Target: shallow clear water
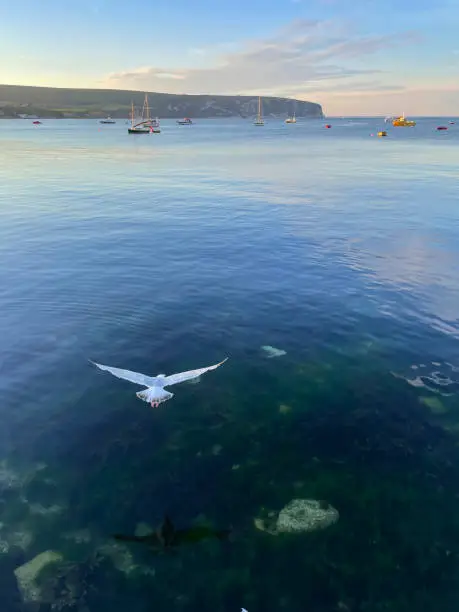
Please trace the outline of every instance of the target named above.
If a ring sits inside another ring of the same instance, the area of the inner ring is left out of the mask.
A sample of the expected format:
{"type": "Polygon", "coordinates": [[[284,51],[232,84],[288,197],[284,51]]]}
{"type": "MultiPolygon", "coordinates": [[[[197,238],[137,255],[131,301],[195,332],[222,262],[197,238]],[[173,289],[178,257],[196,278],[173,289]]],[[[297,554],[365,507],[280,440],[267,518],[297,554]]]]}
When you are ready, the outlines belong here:
{"type": "Polygon", "coordinates": [[[28,121],[0,121],[0,449],[5,479],[1,540],[8,541],[12,532],[30,533],[22,553],[10,543],[5,559],[19,555],[22,563],[49,549],[61,552],[67,561],[87,567],[97,548],[109,545],[114,531],[132,532],[140,521],[155,526],[166,511],[182,527],[203,515],[220,527],[234,526],[234,541],[225,546],[204,543],[160,558],[134,545],[125,548],[144,571],[125,572],[109,560],[86,579],[95,589],[74,599],[90,610],[131,610],[254,611],[390,610],[458,609],[459,550],[458,349],[459,329],[459,120],[444,133],[434,129],[446,120],[420,119],[415,129],[391,128],[378,119],[335,119],[327,131],[322,121],[302,121],[290,126],[271,119],[262,129],[242,120],[199,120],[191,127],[163,121],[161,135],[128,136],[125,122],[105,126],[83,120],[47,121],[35,128],[28,121]],[[277,511],[294,497],[325,499],[341,512],[338,524],[321,532],[284,539],[255,530],[253,520],[263,507],[277,511]],[[215,363],[228,355],[230,361],[195,384],[177,385],[174,398],[155,412],[135,397],[136,387],[92,368],[87,359],[153,374],[168,373],[215,363]],[[267,360],[262,344],[282,348],[287,355],[267,360]],[[87,529],[87,541],[77,546],[68,533],[87,529]],[[30,510],[32,502],[58,509],[46,513],[30,510]],[[378,129],[388,129],[388,138],[376,138],[378,129]],[[37,461],[48,466],[35,473],[37,461]],[[10,482],[14,472],[21,486],[10,482]]]}

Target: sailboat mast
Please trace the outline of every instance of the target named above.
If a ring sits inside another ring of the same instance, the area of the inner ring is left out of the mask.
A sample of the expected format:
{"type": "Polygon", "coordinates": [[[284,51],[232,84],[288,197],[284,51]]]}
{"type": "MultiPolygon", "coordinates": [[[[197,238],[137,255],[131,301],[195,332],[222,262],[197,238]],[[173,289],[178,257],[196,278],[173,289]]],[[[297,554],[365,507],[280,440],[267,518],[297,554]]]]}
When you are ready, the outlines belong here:
{"type": "Polygon", "coordinates": [[[134,103],[132,99],[131,102],[131,127],[134,127],[134,103]]]}
{"type": "Polygon", "coordinates": [[[258,118],[260,121],[261,117],[261,96],[259,96],[258,105],[258,118]]]}
{"type": "Polygon", "coordinates": [[[149,94],[145,93],[145,102],[144,100],[145,115],[144,119],[149,121],[150,119],[150,112],[148,99],[148,95],[149,94]]]}

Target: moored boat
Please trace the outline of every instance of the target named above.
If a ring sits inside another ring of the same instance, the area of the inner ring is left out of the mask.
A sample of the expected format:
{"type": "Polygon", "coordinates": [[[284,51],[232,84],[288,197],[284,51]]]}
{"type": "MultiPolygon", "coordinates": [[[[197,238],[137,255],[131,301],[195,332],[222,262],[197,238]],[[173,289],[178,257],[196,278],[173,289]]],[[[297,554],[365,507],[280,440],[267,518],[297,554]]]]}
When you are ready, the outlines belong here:
{"type": "Polygon", "coordinates": [[[258,109],[257,116],[254,122],[255,127],[256,126],[264,126],[264,122],[262,114],[262,103],[261,98],[259,95],[258,102],[258,109]]]}
{"type": "Polygon", "coordinates": [[[186,117],[182,120],[177,120],[176,123],[180,125],[190,125],[193,123],[191,119],[186,117]]]}
{"type": "Polygon", "coordinates": [[[406,119],[404,113],[403,115],[397,118],[396,118],[392,121],[392,125],[395,127],[414,127],[417,123],[413,120],[408,120],[406,119]]]}
{"type": "Polygon", "coordinates": [[[285,121],[286,124],[295,124],[296,122],[296,113],[294,108],[293,114],[289,115],[285,121]]]}
{"type": "Polygon", "coordinates": [[[99,123],[104,124],[115,124],[116,122],[114,119],[113,120],[109,114],[105,119],[100,120],[99,123]]]}
{"type": "Polygon", "coordinates": [[[160,133],[159,118],[152,119],[150,115],[150,111],[147,94],[146,93],[141,117],[140,119],[135,119],[135,109],[132,101],[131,118],[131,127],[127,129],[129,134],[137,134],[160,133]]]}

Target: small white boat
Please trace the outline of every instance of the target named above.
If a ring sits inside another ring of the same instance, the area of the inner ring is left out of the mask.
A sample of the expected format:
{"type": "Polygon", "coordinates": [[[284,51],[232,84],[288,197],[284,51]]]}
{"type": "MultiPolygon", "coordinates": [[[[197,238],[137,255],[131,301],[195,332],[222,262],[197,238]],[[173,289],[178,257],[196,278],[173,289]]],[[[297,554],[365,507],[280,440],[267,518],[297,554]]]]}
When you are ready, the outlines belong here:
{"type": "Polygon", "coordinates": [[[191,119],[187,117],[182,120],[177,120],[176,123],[180,125],[190,125],[193,123],[191,119]]]}
{"type": "Polygon", "coordinates": [[[295,123],[296,123],[296,116],[294,112],[293,115],[288,117],[285,121],[286,124],[295,123]]]}
{"type": "Polygon", "coordinates": [[[262,105],[261,98],[259,95],[258,102],[258,110],[256,120],[254,121],[254,125],[257,126],[263,126],[264,122],[262,114],[262,105]]]}
{"type": "Polygon", "coordinates": [[[100,120],[100,123],[103,124],[115,124],[116,122],[115,120],[110,117],[112,116],[108,116],[104,119],[100,120]]]}

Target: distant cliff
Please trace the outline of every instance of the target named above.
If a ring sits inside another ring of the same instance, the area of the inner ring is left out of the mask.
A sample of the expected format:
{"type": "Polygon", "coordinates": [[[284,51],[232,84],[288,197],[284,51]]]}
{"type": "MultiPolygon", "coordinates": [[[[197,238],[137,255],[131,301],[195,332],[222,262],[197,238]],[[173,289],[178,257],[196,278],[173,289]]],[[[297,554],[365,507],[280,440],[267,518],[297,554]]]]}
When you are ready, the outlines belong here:
{"type": "MultiPolygon", "coordinates": [[[[132,100],[136,106],[143,105],[144,93],[136,91],[99,89],[79,89],[0,85],[0,117],[17,117],[21,114],[60,118],[71,117],[81,118],[86,117],[102,117],[109,114],[113,117],[127,117],[130,112],[132,100]]],[[[250,117],[256,114],[257,98],[252,96],[182,95],[148,92],[152,115],[163,118],[196,117],[250,117]]],[[[263,97],[263,112],[265,116],[285,116],[295,109],[297,117],[308,117],[323,118],[322,107],[316,103],[283,98],[263,97]]]]}

